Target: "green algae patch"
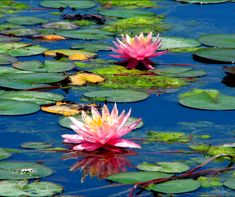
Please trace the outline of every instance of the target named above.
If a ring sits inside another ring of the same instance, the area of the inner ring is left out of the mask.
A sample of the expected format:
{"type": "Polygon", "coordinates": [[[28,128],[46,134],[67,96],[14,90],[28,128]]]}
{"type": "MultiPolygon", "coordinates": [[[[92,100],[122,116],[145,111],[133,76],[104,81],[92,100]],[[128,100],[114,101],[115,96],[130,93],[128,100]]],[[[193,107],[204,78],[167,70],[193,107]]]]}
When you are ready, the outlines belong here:
{"type": "Polygon", "coordinates": [[[190,142],[191,139],[190,136],[189,136],[182,132],[165,132],[153,131],[149,131],[147,134],[147,140],[151,142],[155,141],[156,142],[176,143],[186,143],[190,142]]]}
{"type": "Polygon", "coordinates": [[[112,23],[102,29],[110,32],[125,33],[129,34],[134,33],[132,34],[137,34],[141,32],[146,33],[150,32],[157,33],[169,30],[169,25],[163,23],[164,17],[160,16],[156,17],[133,17],[125,19],[122,19],[112,23]]]}
{"type": "Polygon", "coordinates": [[[227,154],[233,156],[235,156],[235,149],[231,147],[218,146],[214,146],[203,144],[199,144],[201,145],[193,145],[189,147],[192,149],[192,150],[200,152],[206,154],[214,156],[214,155],[227,154]]]}
{"type": "Polygon", "coordinates": [[[106,6],[110,7],[115,6],[121,7],[134,8],[141,7],[139,8],[155,7],[156,7],[156,4],[150,0],[143,0],[139,1],[127,0],[123,1],[117,0],[97,0],[97,2],[101,4],[106,7],[106,6]]]}

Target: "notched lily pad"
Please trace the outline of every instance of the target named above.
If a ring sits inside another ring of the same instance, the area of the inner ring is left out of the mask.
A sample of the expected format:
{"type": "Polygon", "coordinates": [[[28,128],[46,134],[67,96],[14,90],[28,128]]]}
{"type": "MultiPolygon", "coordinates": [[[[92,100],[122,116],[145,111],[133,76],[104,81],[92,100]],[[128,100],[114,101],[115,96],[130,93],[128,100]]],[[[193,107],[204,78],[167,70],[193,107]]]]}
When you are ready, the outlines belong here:
{"type": "Polygon", "coordinates": [[[208,35],[204,35],[199,38],[199,40],[202,44],[215,47],[226,48],[235,48],[235,34],[210,34],[208,35]]]}
{"type": "Polygon", "coordinates": [[[96,3],[90,0],[85,0],[87,1],[81,0],[75,0],[77,1],[71,0],[66,0],[68,1],[62,0],[58,0],[54,1],[48,0],[44,0],[40,2],[40,5],[44,7],[55,8],[61,8],[61,7],[65,8],[67,7],[79,9],[86,9],[91,8],[96,6],[96,3]]]}
{"type": "Polygon", "coordinates": [[[11,155],[12,154],[8,152],[1,148],[0,149],[0,160],[6,159],[10,157],[11,155]]]}
{"type": "Polygon", "coordinates": [[[15,17],[11,17],[7,18],[7,21],[14,24],[23,25],[33,25],[40,24],[48,22],[46,19],[36,17],[24,16],[13,16],[15,17]]]}
{"type": "Polygon", "coordinates": [[[22,143],[21,146],[22,148],[29,149],[46,149],[52,147],[52,144],[45,142],[24,142],[26,143],[22,143]]]}

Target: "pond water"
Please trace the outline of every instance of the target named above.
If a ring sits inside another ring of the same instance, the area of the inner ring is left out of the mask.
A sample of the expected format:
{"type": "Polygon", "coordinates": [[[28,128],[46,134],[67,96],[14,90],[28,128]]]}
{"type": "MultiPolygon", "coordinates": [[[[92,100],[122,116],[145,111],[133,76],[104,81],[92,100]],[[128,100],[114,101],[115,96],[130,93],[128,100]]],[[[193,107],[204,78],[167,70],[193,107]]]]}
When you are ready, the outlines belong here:
{"type": "MultiPolygon", "coordinates": [[[[116,174],[119,165],[119,171],[138,171],[135,166],[143,162],[153,163],[166,161],[171,162],[175,161],[184,163],[193,168],[213,155],[194,151],[189,146],[202,144],[215,146],[234,143],[235,135],[235,110],[204,110],[185,107],[179,104],[179,95],[194,88],[203,89],[216,89],[227,95],[235,96],[235,88],[222,82],[226,75],[223,70],[223,66],[233,66],[228,63],[216,63],[208,61],[201,61],[193,56],[193,52],[169,52],[167,54],[151,59],[158,64],[192,64],[194,69],[203,69],[208,74],[198,78],[193,82],[180,88],[167,90],[161,89],[149,91],[151,95],[146,99],[138,102],[128,103],[117,103],[119,110],[132,108],[132,117],[141,117],[144,123],[143,127],[129,133],[127,137],[142,145],[142,149],[134,149],[122,154],[98,153],[79,153],[71,155],[62,151],[42,151],[20,148],[21,144],[27,142],[44,142],[51,143],[54,147],[70,148],[63,144],[61,134],[72,133],[70,129],[62,127],[57,123],[62,116],[41,111],[28,115],[10,116],[0,116],[0,144],[1,148],[21,149],[21,153],[15,153],[5,161],[23,161],[38,162],[52,169],[54,173],[50,176],[39,179],[43,181],[49,181],[63,186],[64,190],[61,195],[70,196],[127,196],[133,185],[118,185],[106,179],[107,175],[116,174]],[[159,142],[150,142],[146,140],[148,131],[175,132],[183,132],[191,139],[186,143],[175,142],[171,143],[159,142]],[[210,135],[208,139],[199,136],[210,135]],[[77,169],[71,170],[76,164],[78,165],[77,169]],[[107,169],[109,164],[111,169],[107,169]]],[[[156,1],[152,0],[158,4],[158,8],[139,8],[137,9],[151,11],[165,16],[164,23],[170,26],[169,30],[161,33],[163,37],[170,36],[197,39],[204,34],[232,34],[235,26],[235,3],[229,2],[216,4],[204,5],[182,3],[171,0],[156,1]]],[[[72,11],[69,7],[59,13],[59,9],[40,7],[40,0],[22,0],[16,2],[23,2],[31,7],[14,14],[7,14],[0,18],[1,24],[6,23],[6,19],[13,16],[31,16],[43,18],[49,21],[61,21],[63,14],[97,14],[101,6],[97,4],[95,8],[72,11]]],[[[77,86],[49,89],[45,91],[63,95],[66,101],[83,102],[82,94],[87,91],[101,88],[95,85],[81,87],[77,86]]],[[[27,36],[22,36],[21,42],[36,44],[51,49],[70,49],[71,44],[93,42],[76,39],[69,39],[57,41],[44,42],[36,39],[32,39],[27,36]]],[[[189,193],[176,194],[176,196],[210,196],[214,194],[219,196],[234,195],[234,191],[221,185],[216,187],[202,187],[189,193]]],[[[55,58],[41,55],[17,57],[18,61],[51,60],[55,58]]],[[[230,162],[225,159],[213,162],[202,169],[215,168],[223,168],[230,162]]],[[[111,51],[98,51],[97,58],[108,60],[114,60],[109,55],[111,51]]],[[[113,37],[99,40],[110,47],[114,38],[121,34],[117,33],[113,37]]],[[[234,176],[231,172],[219,176],[222,182],[234,176]]],[[[158,194],[148,191],[140,191],[139,196],[153,196],[158,194]]],[[[26,27],[38,30],[41,25],[22,25],[26,27]]],[[[95,25],[95,28],[101,28],[105,25],[95,25]]],[[[72,73],[79,70],[78,68],[66,73],[72,73]]],[[[110,109],[114,104],[107,102],[110,109]]],[[[110,20],[106,15],[106,24],[110,20]]],[[[84,30],[90,26],[83,26],[84,30]]],[[[2,90],[10,90],[3,87],[2,90]]]]}

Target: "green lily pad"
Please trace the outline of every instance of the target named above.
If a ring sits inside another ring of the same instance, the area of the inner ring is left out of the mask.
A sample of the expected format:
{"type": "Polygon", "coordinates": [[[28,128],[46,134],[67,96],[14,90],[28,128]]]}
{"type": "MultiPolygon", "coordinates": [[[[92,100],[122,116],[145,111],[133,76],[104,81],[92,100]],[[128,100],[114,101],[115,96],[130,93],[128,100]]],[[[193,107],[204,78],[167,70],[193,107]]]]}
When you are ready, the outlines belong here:
{"type": "Polygon", "coordinates": [[[110,67],[109,66],[114,64],[114,61],[113,60],[97,59],[90,59],[87,61],[79,62],[75,62],[75,64],[78,68],[82,70],[83,69],[88,70],[96,68],[110,67]]]}
{"type": "Polygon", "coordinates": [[[206,188],[211,187],[218,187],[223,186],[222,182],[221,182],[219,177],[206,177],[202,176],[198,178],[197,181],[199,181],[202,187],[206,188]]]}
{"type": "Polygon", "coordinates": [[[223,48],[235,48],[235,34],[211,34],[207,35],[204,35],[199,38],[199,40],[202,44],[210,46],[218,47],[223,48]]]}
{"type": "Polygon", "coordinates": [[[62,192],[63,188],[62,186],[49,182],[35,182],[28,184],[28,181],[26,180],[22,180],[18,181],[14,180],[3,180],[5,181],[0,181],[0,195],[3,196],[16,196],[14,197],[23,196],[35,196],[39,197],[46,196],[54,196],[54,195],[62,192]]]}
{"type": "Polygon", "coordinates": [[[9,88],[18,89],[30,89],[40,87],[45,87],[49,85],[45,84],[46,83],[53,83],[58,82],[64,80],[67,76],[61,73],[7,73],[0,75],[0,86],[9,88]]]}
{"type": "Polygon", "coordinates": [[[43,63],[39,61],[31,61],[17,62],[13,64],[14,67],[18,69],[35,72],[63,72],[68,71],[73,69],[75,65],[73,63],[64,61],[47,60],[43,63]]]}
{"type": "Polygon", "coordinates": [[[52,147],[52,144],[45,142],[24,142],[26,143],[22,143],[21,146],[22,148],[29,149],[46,149],[52,147]]]}
{"type": "Polygon", "coordinates": [[[179,103],[187,107],[199,109],[208,110],[234,110],[235,108],[235,97],[222,94],[217,90],[212,90],[194,89],[192,90],[180,95],[179,99],[179,103]]]}
{"type": "Polygon", "coordinates": [[[40,110],[40,107],[36,104],[28,102],[17,101],[2,99],[0,99],[0,115],[22,115],[34,113],[40,110]]]}
{"type": "Polygon", "coordinates": [[[12,37],[0,35],[0,42],[15,42],[21,40],[21,38],[16,37],[12,37]]]}
{"type": "Polygon", "coordinates": [[[145,11],[145,10],[129,9],[105,9],[99,12],[101,15],[114,17],[123,18],[128,18],[138,16],[153,16],[156,14],[153,12],[145,11]]]}
{"type": "Polygon", "coordinates": [[[107,177],[107,179],[116,182],[126,184],[134,184],[138,182],[142,182],[151,180],[161,178],[167,178],[173,175],[171,174],[167,174],[159,172],[123,172],[125,173],[120,173],[107,177]]]}
{"type": "Polygon", "coordinates": [[[86,92],[85,91],[84,96],[91,98],[95,100],[100,99],[106,100],[112,102],[136,102],[148,98],[149,96],[148,94],[144,92],[136,91],[129,89],[118,89],[116,90],[101,90],[86,92]]]}
{"type": "MultiPolygon", "coordinates": [[[[59,119],[59,124],[64,127],[67,128],[72,129],[71,126],[73,124],[71,120],[70,121],[70,117],[63,117],[59,119]]],[[[132,123],[137,120],[137,119],[138,118],[130,117],[127,122],[126,125],[128,125],[132,123]]],[[[141,128],[143,125],[143,121],[141,121],[135,129],[141,128]]],[[[82,119],[80,115],[76,115],[78,116],[72,116],[74,117],[80,121],[82,121],[82,119]]]]}
{"type": "Polygon", "coordinates": [[[28,46],[16,49],[13,49],[7,52],[7,54],[8,54],[15,57],[22,56],[29,56],[41,54],[44,52],[48,50],[48,49],[39,45],[35,45],[33,46],[28,46]]]}
{"type": "Polygon", "coordinates": [[[181,193],[190,192],[199,189],[201,185],[200,186],[200,182],[197,181],[192,179],[184,179],[180,180],[173,180],[158,184],[155,184],[148,187],[148,189],[150,189],[157,192],[173,194],[176,193],[181,193]]]}
{"type": "Polygon", "coordinates": [[[51,169],[40,164],[35,163],[31,162],[0,162],[0,179],[16,180],[25,179],[32,179],[46,177],[54,173],[53,172],[51,169]]]}
{"type": "Polygon", "coordinates": [[[57,102],[55,101],[60,101],[64,99],[64,97],[63,95],[47,92],[29,91],[6,91],[2,93],[0,93],[0,99],[7,99],[19,101],[25,101],[35,103],[39,105],[51,104],[57,102]]]}
{"type": "Polygon", "coordinates": [[[0,31],[5,30],[16,29],[20,29],[25,27],[23,26],[9,23],[3,23],[5,24],[0,24],[0,31]]]}
{"type": "Polygon", "coordinates": [[[177,37],[161,37],[162,43],[162,47],[161,45],[160,50],[164,50],[168,49],[168,50],[180,48],[192,48],[200,46],[201,44],[200,42],[194,39],[185,38],[177,37]]]}
{"type": "Polygon", "coordinates": [[[102,43],[81,43],[83,44],[79,43],[73,43],[71,46],[72,49],[82,49],[93,52],[103,51],[107,51],[110,50],[107,45],[106,45],[102,43]]]}
{"type": "Polygon", "coordinates": [[[17,59],[8,55],[1,55],[0,53],[0,65],[5,64],[11,64],[17,61],[17,59]]]}
{"type": "Polygon", "coordinates": [[[231,189],[235,190],[235,178],[231,178],[227,180],[222,184],[225,186],[231,189]]]}
{"type": "Polygon", "coordinates": [[[48,22],[46,19],[39,18],[37,17],[21,16],[14,16],[16,17],[11,17],[7,18],[7,21],[10,23],[21,25],[31,25],[42,24],[48,22]]]}
{"type": "Polygon", "coordinates": [[[181,173],[186,171],[190,169],[191,168],[187,165],[183,163],[177,162],[159,162],[154,164],[145,162],[141,163],[142,164],[137,165],[137,168],[144,171],[155,171],[167,173],[181,173]]]}
{"type": "Polygon", "coordinates": [[[88,0],[84,1],[85,0],[75,0],[77,1],[71,0],[66,0],[68,1],[60,0],[53,1],[49,0],[44,0],[40,2],[40,5],[44,7],[55,8],[61,8],[61,7],[65,8],[67,7],[79,9],[86,9],[91,8],[96,6],[96,3],[92,1],[88,0]]]}
{"type": "Polygon", "coordinates": [[[6,159],[10,157],[12,155],[10,153],[1,148],[0,149],[0,160],[6,159]]]}
{"type": "Polygon", "coordinates": [[[96,0],[103,5],[108,5],[122,7],[128,7],[132,8],[139,7],[141,8],[154,7],[156,6],[155,2],[154,2],[150,0],[143,0],[139,1],[127,0],[123,1],[115,0],[96,0]]]}
{"type": "Polygon", "coordinates": [[[154,131],[150,131],[147,133],[148,137],[147,136],[148,141],[152,141],[163,142],[172,143],[176,142],[181,143],[186,143],[190,141],[190,137],[185,134],[186,133],[180,132],[166,132],[154,131]]]}
{"type": "Polygon", "coordinates": [[[195,52],[194,55],[197,57],[203,58],[207,60],[217,61],[220,62],[235,63],[235,49],[221,48],[203,48],[205,49],[201,49],[195,52]]]}
{"type": "Polygon", "coordinates": [[[0,32],[2,34],[8,35],[21,36],[25,36],[38,34],[38,31],[36,29],[24,28],[18,28],[16,29],[7,29],[0,32]]]}
{"type": "Polygon", "coordinates": [[[191,67],[185,67],[169,66],[166,66],[162,67],[157,67],[156,69],[152,70],[150,70],[156,74],[163,76],[176,77],[182,78],[189,77],[200,77],[206,75],[206,72],[203,70],[195,70],[191,67]]]}
{"type": "Polygon", "coordinates": [[[66,30],[76,29],[78,28],[78,24],[77,26],[74,22],[62,21],[57,21],[59,22],[54,22],[43,24],[42,27],[45,28],[59,29],[66,30]]]}
{"type": "Polygon", "coordinates": [[[55,33],[58,35],[66,37],[75,39],[90,40],[103,40],[109,38],[113,35],[112,34],[106,31],[105,31],[98,29],[84,29],[80,30],[80,29],[78,30],[64,30],[56,31],[55,33]]]}
{"type": "Polygon", "coordinates": [[[0,48],[0,53],[7,53],[8,51],[16,49],[26,47],[31,45],[29,43],[19,42],[9,42],[11,43],[5,42],[7,43],[1,43],[0,48]]]}
{"type": "Polygon", "coordinates": [[[230,1],[228,0],[175,0],[177,1],[185,3],[189,3],[202,4],[207,4],[222,3],[230,1]]]}

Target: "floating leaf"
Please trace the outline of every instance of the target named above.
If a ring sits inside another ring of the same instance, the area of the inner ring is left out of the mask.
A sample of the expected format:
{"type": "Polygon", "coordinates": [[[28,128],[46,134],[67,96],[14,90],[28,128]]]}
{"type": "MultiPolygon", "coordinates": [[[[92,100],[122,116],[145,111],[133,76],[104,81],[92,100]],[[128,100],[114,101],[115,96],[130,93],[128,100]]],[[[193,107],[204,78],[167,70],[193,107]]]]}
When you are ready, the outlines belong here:
{"type": "Polygon", "coordinates": [[[11,64],[17,61],[17,59],[8,55],[1,55],[0,53],[0,65],[7,64],[11,64]]]}
{"type": "MultiPolygon", "coordinates": [[[[61,119],[60,117],[59,123],[60,125],[67,128],[72,129],[71,126],[73,124],[71,120],[70,121],[70,117],[62,117],[61,119]]],[[[128,125],[136,121],[137,119],[138,118],[130,117],[127,122],[126,125],[128,125]]],[[[143,121],[141,121],[135,129],[141,128],[143,125],[143,121]]],[[[82,121],[82,119],[80,115],[76,115],[78,116],[72,116],[81,121],[82,121]]]]}
{"type": "Polygon", "coordinates": [[[222,94],[217,90],[211,90],[195,89],[193,90],[192,90],[180,95],[179,103],[187,107],[200,109],[207,110],[234,110],[235,108],[235,97],[222,94]]]}
{"type": "Polygon", "coordinates": [[[48,49],[39,45],[35,45],[33,46],[28,46],[16,49],[13,49],[7,52],[7,54],[8,54],[15,57],[22,56],[28,56],[37,55],[42,53],[48,50],[48,49]]]}
{"type": "Polygon", "coordinates": [[[221,182],[219,177],[206,177],[202,176],[198,178],[197,181],[199,181],[202,187],[206,187],[204,188],[211,187],[218,187],[223,186],[222,182],[221,182]]]}
{"type": "Polygon", "coordinates": [[[0,115],[22,115],[34,113],[41,109],[40,108],[37,104],[36,104],[28,102],[16,101],[12,100],[0,99],[0,115]]]}
{"type": "Polygon", "coordinates": [[[177,1],[185,3],[189,3],[202,4],[207,4],[222,3],[230,1],[228,0],[175,0],[177,1]]]}
{"type": "Polygon", "coordinates": [[[52,144],[45,142],[24,142],[26,143],[22,143],[21,146],[22,148],[29,149],[46,149],[52,147],[52,144]]]}
{"type": "Polygon", "coordinates": [[[235,48],[235,34],[211,34],[207,35],[204,35],[199,38],[199,40],[202,44],[210,46],[218,47],[223,48],[235,48]]]}
{"type": "Polygon", "coordinates": [[[225,186],[231,189],[235,190],[235,178],[231,178],[227,180],[222,184],[225,186]]]}
{"type": "Polygon", "coordinates": [[[87,73],[83,72],[84,73],[77,73],[70,76],[69,75],[70,82],[71,80],[71,85],[77,85],[79,86],[84,85],[88,83],[99,83],[105,81],[103,80],[105,79],[100,76],[96,74],[91,73],[87,73]]]}
{"type": "Polygon", "coordinates": [[[12,155],[10,153],[1,148],[0,149],[0,160],[6,159],[10,157],[12,155]]]}
{"type": "Polygon", "coordinates": [[[168,49],[169,50],[179,48],[192,48],[200,46],[201,44],[200,42],[194,39],[185,38],[177,37],[161,37],[162,43],[162,47],[161,45],[160,50],[164,50],[168,49]]]}
{"type": "Polygon", "coordinates": [[[221,48],[204,48],[199,50],[194,53],[195,56],[201,58],[208,60],[216,61],[220,62],[235,63],[235,49],[221,48]]]}
{"type": "Polygon", "coordinates": [[[92,105],[93,106],[97,108],[100,107],[95,104],[91,103],[92,104],[80,104],[65,102],[56,102],[56,105],[44,106],[41,108],[42,110],[47,112],[52,113],[60,114],[66,116],[73,116],[79,114],[83,111],[90,111],[92,105]]]}
{"type": "Polygon", "coordinates": [[[59,29],[66,30],[77,29],[78,27],[78,25],[74,24],[76,23],[65,21],[57,21],[59,22],[54,22],[43,24],[42,27],[47,28],[59,29]]]}
{"type": "Polygon", "coordinates": [[[35,163],[31,162],[0,162],[0,179],[18,180],[21,179],[32,179],[45,177],[50,175],[54,172],[51,169],[40,164],[35,163]]]}
{"type": "Polygon", "coordinates": [[[144,171],[155,171],[167,173],[181,173],[186,171],[190,169],[191,168],[187,165],[183,163],[177,162],[159,162],[154,164],[145,162],[141,163],[142,164],[137,165],[137,168],[144,171]]]}
{"type": "Polygon", "coordinates": [[[26,180],[14,181],[16,180],[3,180],[5,181],[0,181],[0,195],[3,196],[48,196],[54,196],[54,195],[62,192],[63,188],[62,186],[49,182],[35,182],[28,184],[28,181],[26,180]]]}
{"type": "Polygon", "coordinates": [[[21,36],[25,36],[38,34],[38,31],[36,29],[24,28],[18,28],[16,29],[7,29],[0,32],[1,34],[8,35],[21,36]]]}
{"type": "Polygon", "coordinates": [[[190,137],[185,134],[186,133],[180,132],[164,132],[154,131],[150,131],[146,134],[148,134],[148,138],[146,138],[150,141],[164,142],[171,143],[178,142],[182,143],[186,143],[190,141],[190,137]]]}
{"type": "Polygon", "coordinates": [[[66,39],[66,38],[62,36],[56,35],[43,35],[41,36],[35,37],[43,40],[53,41],[64,40],[66,39]]]}
{"type": "Polygon", "coordinates": [[[35,103],[39,105],[42,105],[54,103],[57,101],[63,100],[64,98],[64,96],[63,95],[47,92],[29,91],[5,91],[5,92],[0,94],[0,99],[7,99],[19,101],[25,101],[35,103]]]}
{"type": "Polygon", "coordinates": [[[21,40],[21,38],[16,37],[12,37],[0,35],[0,42],[15,42],[21,40]]]}
{"type": "Polygon", "coordinates": [[[52,56],[54,57],[60,55],[66,56],[67,57],[71,60],[86,60],[92,58],[93,58],[97,55],[95,53],[79,50],[60,49],[56,50],[45,51],[47,52],[43,53],[48,56],[52,56]]]}
{"type": "Polygon", "coordinates": [[[140,8],[155,7],[156,5],[156,4],[150,0],[143,0],[139,1],[127,0],[123,1],[115,0],[98,0],[98,2],[105,6],[107,5],[108,6],[112,6],[129,7],[140,7],[140,8]]]}
{"type": "Polygon", "coordinates": [[[173,175],[171,174],[167,174],[159,172],[123,172],[125,173],[120,173],[107,177],[107,179],[116,182],[126,184],[134,184],[138,182],[142,182],[151,180],[161,178],[167,178],[173,175]]]}
{"type": "Polygon", "coordinates": [[[85,29],[81,30],[66,30],[56,31],[56,34],[59,35],[66,37],[75,39],[92,40],[103,40],[109,38],[112,34],[106,31],[105,31],[98,29],[85,29]]]}
{"type": "Polygon", "coordinates": [[[39,61],[31,61],[17,62],[13,64],[14,67],[18,69],[35,72],[63,72],[68,71],[73,69],[75,65],[73,63],[65,61],[64,61],[47,60],[43,63],[39,61]]]}
{"type": "Polygon", "coordinates": [[[106,51],[110,50],[107,45],[106,45],[102,43],[93,42],[91,43],[73,43],[71,46],[72,49],[83,49],[91,52],[106,51]]]}
{"type": "Polygon", "coordinates": [[[99,12],[101,15],[115,17],[124,18],[128,18],[138,16],[136,17],[141,16],[153,16],[156,14],[153,12],[145,11],[145,10],[129,9],[105,9],[99,12]]]}
{"type": "Polygon", "coordinates": [[[116,90],[102,90],[92,91],[84,93],[84,96],[91,98],[95,100],[101,100],[99,99],[106,100],[112,102],[136,102],[148,98],[149,96],[147,93],[133,90],[129,89],[118,89],[116,90]]]}
{"type": "Polygon", "coordinates": [[[44,83],[53,83],[61,81],[65,79],[66,77],[67,76],[61,73],[18,73],[14,72],[12,73],[5,73],[0,75],[0,86],[9,88],[18,89],[29,89],[48,86],[48,85],[44,83]]]}
{"type": "Polygon", "coordinates": [[[40,5],[44,7],[55,8],[61,8],[61,7],[65,8],[67,7],[79,9],[86,9],[91,8],[96,6],[96,3],[92,1],[88,0],[84,1],[85,0],[75,0],[77,1],[71,0],[66,0],[68,1],[60,0],[53,1],[49,0],[44,0],[40,2],[40,5]]]}
{"type": "Polygon", "coordinates": [[[166,66],[162,67],[157,67],[156,69],[152,70],[150,70],[156,74],[163,76],[176,77],[194,77],[200,77],[206,75],[206,72],[203,70],[195,70],[191,67],[185,67],[169,66],[166,66]]]}
{"type": "Polygon", "coordinates": [[[37,17],[21,16],[14,16],[16,17],[11,17],[7,18],[7,21],[14,24],[23,25],[31,25],[40,24],[48,22],[46,19],[39,18],[37,17]]]}
{"type": "Polygon", "coordinates": [[[162,183],[149,186],[148,189],[150,189],[157,192],[173,194],[174,193],[181,193],[190,192],[196,190],[200,188],[200,182],[197,181],[192,179],[184,179],[180,180],[173,180],[162,183]]]}

